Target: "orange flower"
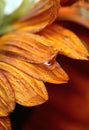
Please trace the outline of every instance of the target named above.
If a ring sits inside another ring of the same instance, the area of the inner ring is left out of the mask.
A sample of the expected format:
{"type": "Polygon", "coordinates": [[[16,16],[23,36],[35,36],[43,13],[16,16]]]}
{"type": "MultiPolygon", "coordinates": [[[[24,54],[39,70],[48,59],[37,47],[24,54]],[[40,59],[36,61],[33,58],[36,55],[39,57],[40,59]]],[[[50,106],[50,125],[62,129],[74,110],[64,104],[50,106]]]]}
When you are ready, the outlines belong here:
{"type": "Polygon", "coordinates": [[[56,57],[60,54],[61,54],[74,59],[88,60],[89,53],[79,38],[72,32],[62,27],[58,24],[54,22],[58,16],[58,12],[60,7],[59,0],[47,0],[44,2],[41,0],[29,11],[29,13],[14,23],[12,25],[14,29],[14,31],[3,35],[0,39],[0,90],[1,88],[0,95],[0,115],[3,119],[1,117],[0,123],[4,130],[10,130],[10,126],[9,128],[7,124],[6,126],[4,120],[7,122],[9,121],[7,117],[10,115],[8,114],[14,111],[15,107],[16,103],[17,103],[24,106],[33,106],[41,104],[48,100],[48,94],[45,86],[45,82],[53,83],[56,84],[67,83],[69,79],[68,76],[56,60],[56,57]]]}

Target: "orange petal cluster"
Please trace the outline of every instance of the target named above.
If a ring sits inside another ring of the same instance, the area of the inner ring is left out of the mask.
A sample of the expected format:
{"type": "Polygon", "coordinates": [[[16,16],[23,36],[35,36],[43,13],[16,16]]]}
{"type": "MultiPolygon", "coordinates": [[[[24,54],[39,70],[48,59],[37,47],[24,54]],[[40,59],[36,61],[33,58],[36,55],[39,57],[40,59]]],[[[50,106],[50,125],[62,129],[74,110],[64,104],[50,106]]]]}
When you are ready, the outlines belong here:
{"type": "Polygon", "coordinates": [[[39,2],[30,10],[28,14],[18,21],[17,21],[12,25],[15,29],[16,31],[3,35],[0,39],[0,98],[0,116],[5,117],[2,119],[0,119],[1,126],[6,130],[10,130],[10,128],[4,124],[4,118],[8,123],[8,119],[5,119],[15,108],[16,103],[18,103],[24,106],[34,106],[40,104],[41,104],[47,100],[48,100],[48,94],[44,82],[48,82],[56,84],[65,83],[69,80],[68,76],[56,60],[57,55],[60,54],[76,59],[87,60],[89,55],[88,51],[87,50],[78,37],[72,32],[62,27],[55,23],[53,23],[56,19],[58,14],[59,8],[60,7],[59,0],[45,0],[43,3],[43,0],[39,0],[39,2]]]}

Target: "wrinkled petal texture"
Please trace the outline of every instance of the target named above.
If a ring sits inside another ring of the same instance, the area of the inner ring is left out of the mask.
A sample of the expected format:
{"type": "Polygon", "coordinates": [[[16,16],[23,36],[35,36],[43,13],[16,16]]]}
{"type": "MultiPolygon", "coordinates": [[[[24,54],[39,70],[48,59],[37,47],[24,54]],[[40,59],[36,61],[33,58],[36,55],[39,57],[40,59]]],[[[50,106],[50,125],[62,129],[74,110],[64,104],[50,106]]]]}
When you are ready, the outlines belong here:
{"type": "Polygon", "coordinates": [[[6,116],[10,113],[8,112],[12,112],[14,110],[15,106],[15,97],[13,89],[12,89],[6,76],[4,73],[4,71],[0,69],[0,116],[6,116]]]}
{"type": "Polygon", "coordinates": [[[0,121],[0,130],[11,130],[11,126],[9,117],[4,117],[2,118],[1,116],[0,121]]]}
{"type": "Polygon", "coordinates": [[[47,41],[44,37],[44,39],[39,36],[36,36],[36,35],[23,32],[14,32],[16,33],[12,33],[5,36],[1,39],[0,50],[4,50],[3,51],[2,53],[6,53],[6,55],[10,55],[12,57],[16,57],[17,59],[21,59],[21,60],[33,63],[43,63],[50,60],[56,55],[57,51],[55,51],[53,47],[48,43],[48,46],[47,46],[43,44],[41,44],[47,42],[47,41]]]}
{"type": "Polygon", "coordinates": [[[52,25],[46,28],[39,33],[42,37],[43,36],[50,41],[53,46],[55,49],[56,50],[61,54],[74,59],[85,60],[87,60],[89,56],[89,53],[85,46],[84,46],[82,42],[78,37],[78,36],[71,31],[65,28],[60,26],[57,24],[53,23],[52,25]]]}
{"type": "Polygon", "coordinates": [[[61,54],[74,59],[85,60],[87,60],[89,56],[89,53],[83,44],[80,40],[73,32],[66,29],[62,27],[55,23],[53,23],[57,17],[60,5],[59,4],[59,0],[39,0],[39,1],[31,10],[30,9],[28,14],[23,17],[12,25],[17,31],[12,32],[5,35],[0,38],[0,116],[8,116],[8,114],[14,110],[16,102],[22,105],[27,106],[34,106],[42,103],[48,100],[48,94],[46,88],[44,84],[46,82],[58,84],[62,83],[66,83],[69,79],[68,76],[56,60],[57,54],[61,54]]]}
{"type": "MultiPolygon", "coordinates": [[[[32,34],[25,32],[15,32],[4,35],[0,40],[0,68],[1,74],[0,72],[1,80],[1,84],[4,88],[6,83],[8,84],[6,85],[10,87],[14,90],[16,102],[22,105],[27,106],[32,106],[40,104],[44,102],[48,99],[48,95],[44,84],[43,82],[57,83],[58,84],[62,83],[66,83],[68,79],[68,77],[67,75],[61,67],[56,61],[56,56],[58,52],[50,43],[50,42],[47,44],[48,41],[43,37],[39,36],[41,35],[32,34]],[[5,75],[6,79],[5,81],[4,77],[5,75]],[[3,77],[2,75],[3,73],[3,77]]],[[[4,112],[6,114],[8,110],[6,109],[2,110],[6,112],[4,112]]],[[[5,100],[2,93],[3,97],[2,95],[3,102],[5,100]]],[[[13,96],[12,99],[14,99],[13,96]]]]}
{"type": "Polygon", "coordinates": [[[58,11],[60,6],[60,4],[59,0],[48,0],[42,1],[44,0],[38,0],[40,1],[36,3],[38,4],[35,4],[31,10],[30,10],[28,14],[23,17],[23,18],[16,22],[12,25],[15,29],[22,30],[28,30],[28,31],[33,33],[38,32],[44,28],[48,25],[52,23],[56,19],[58,15],[58,11]]]}

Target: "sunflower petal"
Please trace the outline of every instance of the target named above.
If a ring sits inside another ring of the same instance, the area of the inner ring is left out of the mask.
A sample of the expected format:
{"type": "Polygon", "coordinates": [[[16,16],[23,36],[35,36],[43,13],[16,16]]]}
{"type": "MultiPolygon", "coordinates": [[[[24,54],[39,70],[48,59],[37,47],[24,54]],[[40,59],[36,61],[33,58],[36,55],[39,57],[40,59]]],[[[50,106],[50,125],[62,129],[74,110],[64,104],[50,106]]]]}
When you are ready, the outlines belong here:
{"type": "Polygon", "coordinates": [[[15,106],[15,97],[14,92],[9,83],[6,76],[5,76],[3,71],[0,70],[0,101],[1,99],[0,103],[1,107],[0,108],[0,116],[6,116],[11,112],[14,110],[15,106]]]}
{"type": "Polygon", "coordinates": [[[59,53],[67,56],[71,58],[85,60],[87,60],[87,58],[89,55],[89,53],[83,44],[77,36],[71,31],[69,31],[69,30],[62,27],[56,24],[52,24],[52,25],[44,29],[43,31],[39,33],[40,35],[45,37],[46,38],[52,43],[53,43],[54,48],[59,51],[59,53]]]}
{"type": "Polygon", "coordinates": [[[47,92],[45,86],[42,81],[39,81],[27,75],[21,71],[9,65],[2,62],[0,62],[0,69],[3,70],[4,70],[4,74],[5,74],[11,86],[14,90],[14,91],[16,98],[16,102],[22,105],[27,106],[32,106],[40,104],[46,101],[48,98],[47,92]]]}
{"type": "Polygon", "coordinates": [[[0,120],[0,130],[11,130],[11,126],[9,117],[1,117],[0,120]]]}
{"type": "MultiPolygon", "coordinates": [[[[1,118],[3,116],[8,116],[9,112],[8,113],[8,108],[7,104],[3,101],[4,100],[0,98],[0,114],[1,118]]],[[[0,87],[2,87],[1,85],[0,87]]]]}
{"type": "Polygon", "coordinates": [[[44,82],[58,83],[56,84],[60,83],[64,83],[67,82],[68,78],[68,76],[67,75],[57,62],[53,62],[55,63],[50,66],[48,66],[45,64],[46,62],[43,64],[32,64],[27,62],[21,61],[11,57],[6,56],[2,54],[0,56],[0,61],[1,61],[0,64],[0,68],[5,70],[6,71],[10,71],[12,74],[12,69],[8,68],[7,65],[5,66],[1,64],[5,64],[3,63],[1,63],[4,62],[7,64],[8,64],[27,74],[39,80],[46,81],[44,82]]]}
{"type": "Polygon", "coordinates": [[[44,41],[44,43],[48,41],[46,39],[41,37],[42,36],[36,36],[35,34],[31,34],[24,32],[14,32],[16,33],[11,33],[2,37],[0,40],[0,49],[1,53],[6,53],[6,55],[10,55],[12,57],[18,58],[18,59],[29,62],[34,63],[44,63],[46,61],[50,60],[55,56],[57,52],[54,49],[50,44],[49,42],[48,46],[42,44],[44,41]]]}
{"type": "Polygon", "coordinates": [[[29,28],[29,32],[37,32],[41,30],[45,27],[50,24],[56,19],[58,15],[58,11],[60,6],[59,3],[60,3],[59,0],[48,0],[42,1],[44,0],[39,0],[39,3],[38,1],[36,5],[35,3],[35,7],[34,5],[33,7],[26,16],[21,19],[20,20],[16,22],[12,25],[15,29],[28,30],[28,29],[24,27],[27,27],[28,24],[29,28]]]}
{"type": "Polygon", "coordinates": [[[23,74],[22,78],[19,74],[18,77],[15,77],[9,73],[7,73],[8,77],[9,80],[12,85],[12,86],[14,89],[16,96],[16,102],[24,106],[33,106],[41,104],[45,102],[46,100],[47,102],[48,96],[45,86],[42,81],[39,81],[29,76],[29,77],[26,75],[22,73],[23,74]]]}
{"type": "Polygon", "coordinates": [[[8,112],[9,113],[13,111],[15,107],[15,97],[13,89],[12,89],[10,84],[6,76],[6,74],[5,76],[3,70],[1,71],[0,69],[0,87],[1,85],[0,90],[0,96],[3,101],[4,104],[6,104],[8,112]]]}

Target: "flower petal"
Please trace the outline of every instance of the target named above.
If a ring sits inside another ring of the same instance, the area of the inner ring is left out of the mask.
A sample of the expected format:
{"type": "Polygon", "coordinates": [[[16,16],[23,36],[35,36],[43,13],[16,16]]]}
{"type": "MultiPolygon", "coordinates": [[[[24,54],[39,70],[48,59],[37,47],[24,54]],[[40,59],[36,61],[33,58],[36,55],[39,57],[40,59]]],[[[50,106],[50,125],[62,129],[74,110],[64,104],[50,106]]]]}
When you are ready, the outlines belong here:
{"type": "Polygon", "coordinates": [[[50,44],[50,42],[47,46],[42,44],[48,41],[46,39],[41,37],[42,36],[36,36],[35,34],[31,34],[24,32],[14,32],[16,33],[11,33],[4,36],[0,39],[0,49],[1,53],[6,53],[6,55],[11,55],[9,56],[14,57],[21,60],[33,63],[44,63],[46,61],[50,60],[55,56],[57,52],[54,49],[50,44]]]}
{"type": "Polygon", "coordinates": [[[0,62],[0,69],[3,70],[4,70],[4,74],[5,74],[11,86],[14,90],[15,95],[16,99],[16,102],[22,105],[27,106],[32,106],[40,104],[46,101],[48,98],[47,92],[45,86],[42,81],[39,81],[27,75],[21,71],[7,64],[0,62]]]}
{"type": "Polygon", "coordinates": [[[11,112],[14,110],[15,106],[15,97],[13,89],[12,89],[6,76],[6,74],[5,76],[3,70],[1,71],[0,69],[0,106],[1,104],[0,109],[0,116],[6,116],[11,112]]]}
{"type": "Polygon", "coordinates": [[[44,29],[43,31],[39,33],[40,35],[45,37],[46,38],[51,42],[53,43],[54,48],[58,50],[60,54],[66,55],[67,56],[71,58],[85,60],[87,60],[87,58],[89,55],[89,53],[83,44],[80,40],[76,35],[77,34],[75,34],[71,31],[69,31],[69,30],[62,27],[57,24],[52,24],[52,25],[44,29]]]}
{"type": "Polygon", "coordinates": [[[12,85],[12,86],[14,89],[16,96],[16,102],[24,106],[33,106],[41,104],[48,100],[48,96],[45,86],[42,81],[39,81],[29,76],[29,77],[26,75],[22,73],[23,75],[23,77],[20,76],[20,75],[17,77],[15,77],[9,73],[7,73],[9,80],[12,85]]]}
{"type": "MultiPolygon", "coordinates": [[[[8,114],[8,108],[7,104],[3,101],[4,100],[0,98],[0,114],[1,118],[3,116],[8,116],[9,112],[8,114]]],[[[0,85],[0,87],[1,87],[1,86],[0,85]]]]}
{"type": "Polygon", "coordinates": [[[48,66],[50,65],[40,64],[32,64],[27,62],[21,61],[11,57],[6,56],[2,54],[0,56],[0,61],[3,61],[1,62],[0,63],[0,68],[4,69],[4,70],[12,72],[10,71],[12,71],[9,67],[8,69],[6,64],[6,66],[2,65],[4,66],[1,65],[5,63],[1,63],[4,62],[12,66],[25,73],[39,80],[45,81],[46,82],[55,83],[60,84],[58,83],[63,83],[67,82],[68,78],[68,76],[67,75],[57,62],[54,62],[52,65],[48,66]]]}
{"type": "Polygon", "coordinates": [[[37,2],[37,4],[31,9],[27,15],[18,21],[16,22],[12,25],[15,29],[19,29],[19,28],[23,30],[27,30],[28,29],[24,27],[28,27],[26,26],[29,25],[29,32],[37,32],[41,30],[45,27],[50,24],[57,18],[58,14],[58,11],[60,6],[59,2],[60,4],[59,0],[48,0],[42,1],[44,0],[39,0],[39,2],[37,2]]]}
{"type": "Polygon", "coordinates": [[[11,130],[11,126],[9,117],[1,117],[0,120],[0,130],[11,130]]]}

